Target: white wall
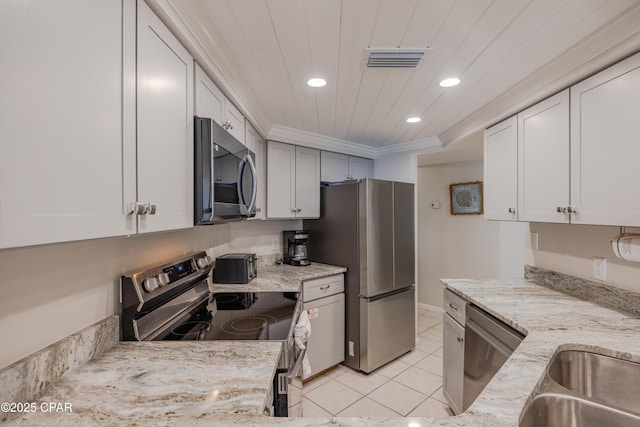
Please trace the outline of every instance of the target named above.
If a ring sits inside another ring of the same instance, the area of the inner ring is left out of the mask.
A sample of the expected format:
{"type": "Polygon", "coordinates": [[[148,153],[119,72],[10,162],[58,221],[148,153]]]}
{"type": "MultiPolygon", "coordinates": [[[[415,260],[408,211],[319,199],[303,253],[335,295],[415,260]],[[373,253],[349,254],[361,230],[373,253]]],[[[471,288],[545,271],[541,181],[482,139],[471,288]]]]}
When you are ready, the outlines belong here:
{"type": "Polygon", "coordinates": [[[118,311],[118,284],[121,275],[195,251],[205,250],[214,257],[228,252],[255,252],[259,254],[270,254],[281,250],[282,230],[301,228],[299,221],[248,221],[221,225],[196,227],[188,230],[127,237],[103,239],[38,246],[0,251],[0,296],[0,343],[0,368],[5,366],[118,311]],[[274,238],[277,242],[277,248],[273,247],[274,238]]]}
{"type": "Polygon", "coordinates": [[[418,303],[434,307],[442,308],[442,298],[443,292],[440,278],[506,278],[523,277],[523,254],[524,224],[503,222],[487,221],[480,215],[451,215],[449,185],[455,183],[483,180],[483,165],[481,160],[477,160],[418,168],[418,303]],[[440,202],[441,208],[431,209],[431,202],[440,202]]]}
{"type": "MultiPolygon", "coordinates": [[[[607,258],[607,279],[604,283],[621,288],[640,293],[640,263],[619,260],[613,253],[610,242],[612,238],[619,234],[619,228],[611,226],[593,226],[561,224],[531,223],[528,228],[531,233],[538,232],[539,250],[531,250],[527,233],[525,254],[525,263],[594,281],[593,276],[593,257],[607,258]]],[[[626,228],[627,233],[640,233],[640,228],[626,228]]]]}

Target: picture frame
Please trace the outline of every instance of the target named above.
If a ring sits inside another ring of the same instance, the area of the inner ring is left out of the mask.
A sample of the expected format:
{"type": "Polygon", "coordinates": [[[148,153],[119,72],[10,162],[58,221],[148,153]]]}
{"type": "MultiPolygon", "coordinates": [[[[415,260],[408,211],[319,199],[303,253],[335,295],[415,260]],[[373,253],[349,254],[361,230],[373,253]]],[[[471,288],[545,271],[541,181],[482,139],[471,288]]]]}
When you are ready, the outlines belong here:
{"type": "Polygon", "coordinates": [[[483,185],[482,181],[473,181],[475,182],[454,183],[450,184],[450,207],[452,215],[479,215],[483,214],[483,185]]]}

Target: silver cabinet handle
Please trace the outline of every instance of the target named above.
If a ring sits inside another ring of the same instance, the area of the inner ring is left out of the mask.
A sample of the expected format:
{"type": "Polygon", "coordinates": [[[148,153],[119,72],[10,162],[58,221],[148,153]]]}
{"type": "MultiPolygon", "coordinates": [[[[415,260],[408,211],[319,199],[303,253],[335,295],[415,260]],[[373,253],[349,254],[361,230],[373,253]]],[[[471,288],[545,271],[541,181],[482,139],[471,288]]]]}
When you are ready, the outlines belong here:
{"type": "Polygon", "coordinates": [[[514,214],[516,213],[516,209],[514,208],[509,208],[508,211],[509,213],[514,214]]]}
{"type": "Polygon", "coordinates": [[[318,288],[321,290],[329,289],[330,287],[330,285],[325,285],[327,286],[322,286],[318,288]]]}
{"type": "Polygon", "coordinates": [[[132,202],[134,203],[129,203],[127,213],[129,215],[141,215],[145,213],[145,205],[141,203],[137,202],[132,202]]]}
{"type": "Polygon", "coordinates": [[[296,211],[298,213],[302,212],[302,209],[301,208],[297,208],[296,211]]]}
{"type": "Polygon", "coordinates": [[[567,209],[568,207],[568,212],[570,213],[577,214],[578,212],[577,208],[574,206],[568,206],[567,209]]]}
{"type": "Polygon", "coordinates": [[[464,341],[464,339],[460,337],[457,337],[457,341],[460,343],[463,343],[464,341]]]}
{"type": "Polygon", "coordinates": [[[291,213],[296,213],[297,211],[297,209],[295,208],[291,208],[291,213]]]}
{"type": "Polygon", "coordinates": [[[567,206],[558,206],[556,209],[558,213],[562,213],[565,214],[569,211],[568,210],[567,206]]]}
{"type": "Polygon", "coordinates": [[[448,306],[452,309],[457,312],[458,311],[458,307],[452,303],[449,303],[448,306]]]}
{"type": "Polygon", "coordinates": [[[153,203],[149,203],[145,205],[147,208],[145,213],[147,213],[150,215],[155,215],[157,211],[157,205],[153,203]]]}

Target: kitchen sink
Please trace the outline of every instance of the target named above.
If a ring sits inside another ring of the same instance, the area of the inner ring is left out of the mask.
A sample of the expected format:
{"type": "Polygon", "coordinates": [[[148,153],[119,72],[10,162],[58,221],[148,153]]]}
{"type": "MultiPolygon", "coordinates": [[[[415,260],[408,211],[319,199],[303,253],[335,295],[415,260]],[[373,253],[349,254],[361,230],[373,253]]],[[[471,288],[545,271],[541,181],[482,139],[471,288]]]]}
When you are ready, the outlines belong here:
{"type": "Polygon", "coordinates": [[[592,427],[621,427],[640,426],[640,416],[587,400],[554,393],[544,393],[535,397],[525,409],[521,417],[519,427],[565,427],[569,426],[592,427]]]}
{"type": "Polygon", "coordinates": [[[640,402],[637,392],[640,381],[640,363],[638,363],[586,351],[574,350],[567,350],[556,353],[549,363],[542,380],[532,394],[533,397],[525,407],[520,417],[520,427],[549,426],[640,426],[640,402]]]}

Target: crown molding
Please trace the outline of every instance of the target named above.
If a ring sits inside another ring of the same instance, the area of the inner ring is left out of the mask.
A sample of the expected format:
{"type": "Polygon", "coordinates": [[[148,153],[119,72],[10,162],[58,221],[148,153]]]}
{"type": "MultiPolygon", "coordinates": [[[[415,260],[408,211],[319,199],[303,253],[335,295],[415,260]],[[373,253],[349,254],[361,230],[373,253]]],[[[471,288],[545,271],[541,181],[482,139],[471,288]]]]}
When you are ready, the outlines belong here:
{"type": "MultiPolygon", "coordinates": [[[[212,25],[204,27],[204,21],[195,22],[189,18],[185,10],[186,6],[197,7],[197,3],[187,3],[174,0],[145,0],[149,5],[178,38],[223,93],[244,115],[261,135],[266,135],[272,124],[255,94],[252,90],[248,90],[250,87],[225,44],[215,41],[224,39],[212,25]],[[207,30],[215,33],[208,35],[207,30]]],[[[197,16],[206,16],[206,12],[202,11],[197,16]]]]}
{"type": "Polygon", "coordinates": [[[634,6],[629,11],[574,46],[566,52],[479,109],[449,129],[439,135],[444,145],[457,141],[503,120],[556,93],[561,91],[635,53],[640,50],[640,28],[637,23],[640,22],[640,7],[634,6]]]}
{"type": "Polygon", "coordinates": [[[402,143],[386,147],[372,147],[318,134],[279,125],[273,125],[268,134],[267,139],[335,152],[374,159],[384,156],[401,153],[412,152],[419,152],[442,147],[440,140],[436,137],[402,143]]]}

